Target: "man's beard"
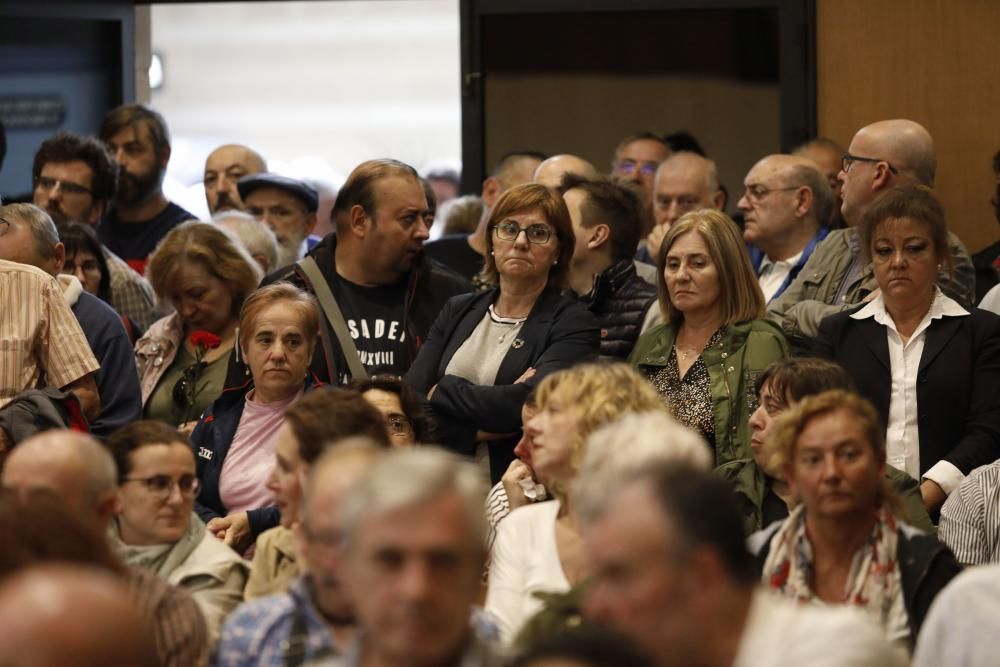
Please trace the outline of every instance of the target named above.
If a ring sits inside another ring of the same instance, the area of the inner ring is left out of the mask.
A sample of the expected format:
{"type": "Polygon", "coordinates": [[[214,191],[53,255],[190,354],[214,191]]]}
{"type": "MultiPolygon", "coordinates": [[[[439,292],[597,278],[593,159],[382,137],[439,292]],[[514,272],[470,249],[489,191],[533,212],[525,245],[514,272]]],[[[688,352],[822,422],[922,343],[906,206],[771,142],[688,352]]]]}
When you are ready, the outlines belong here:
{"type": "Polygon", "coordinates": [[[158,192],[162,183],[163,172],[154,170],[146,174],[133,174],[124,170],[120,172],[116,202],[121,205],[136,205],[145,202],[158,192]]]}
{"type": "Polygon", "coordinates": [[[304,238],[290,238],[278,242],[278,260],[277,265],[274,269],[286,267],[298,261],[302,256],[302,252],[304,249],[304,238]]]}

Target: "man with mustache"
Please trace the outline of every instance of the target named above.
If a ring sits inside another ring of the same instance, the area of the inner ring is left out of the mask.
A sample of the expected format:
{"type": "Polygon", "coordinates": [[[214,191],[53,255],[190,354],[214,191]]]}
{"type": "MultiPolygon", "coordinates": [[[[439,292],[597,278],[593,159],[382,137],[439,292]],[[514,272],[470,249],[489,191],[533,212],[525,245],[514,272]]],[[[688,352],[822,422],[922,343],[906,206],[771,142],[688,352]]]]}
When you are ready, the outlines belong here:
{"type": "Polygon", "coordinates": [[[123,259],[140,274],[144,273],[147,260],[159,241],[176,225],[195,216],[167,199],[161,187],[171,152],[169,133],[165,120],[159,113],[144,105],[131,104],[115,108],[105,115],[99,133],[100,138],[111,149],[120,168],[118,190],[112,208],[104,216],[97,230],[102,243],[123,259]]]}
{"type": "MultiPolygon", "coordinates": [[[[115,159],[104,145],[96,139],[67,132],[59,132],[43,142],[35,155],[32,170],[33,184],[32,203],[47,212],[57,224],[73,222],[96,226],[108,209],[117,189],[119,169],[115,159]]],[[[161,316],[156,307],[152,288],[146,280],[106,247],[101,246],[109,274],[111,305],[118,313],[129,318],[144,331],[161,316]]]]}
{"type": "Polygon", "coordinates": [[[268,171],[266,161],[260,154],[248,146],[237,144],[225,144],[212,151],[206,160],[204,172],[204,188],[209,211],[214,216],[220,212],[228,210],[245,210],[244,203],[237,189],[237,183],[241,178],[268,171]]]}
{"type": "MultiPolygon", "coordinates": [[[[278,256],[275,269],[285,267],[301,259],[307,250],[307,239],[315,226],[319,200],[317,191],[311,186],[298,180],[272,173],[259,173],[241,178],[238,183],[238,196],[244,203],[247,212],[267,225],[275,234],[278,246],[278,256]]],[[[220,198],[225,193],[219,192],[220,198]]]]}

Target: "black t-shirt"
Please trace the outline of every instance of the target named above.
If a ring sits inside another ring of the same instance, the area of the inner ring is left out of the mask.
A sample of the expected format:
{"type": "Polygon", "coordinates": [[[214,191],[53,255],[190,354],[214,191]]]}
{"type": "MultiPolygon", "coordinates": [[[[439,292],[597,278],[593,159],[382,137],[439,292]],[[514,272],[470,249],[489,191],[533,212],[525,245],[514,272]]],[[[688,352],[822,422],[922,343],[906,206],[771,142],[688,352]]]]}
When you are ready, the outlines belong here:
{"type": "Polygon", "coordinates": [[[100,240],[109,250],[123,259],[142,276],[148,259],[159,242],[169,231],[182,222],[196,218],[192,214],[170,201],[164,210],[152,219],[144,222],[121,222],[117,216],[117,211],[113,209],[104,216],[97,229],[100,240]]]}
{"type": "Polygon", "coordinates": [[[442,264],[463,276],[471,281],[483,268],[484,258],[469,246],[467,239],[469,235],[462,234],[446,236],[424,245],[424,255],[442,264]]]}
{"type": "Polygon", "coordinates": [[[411,361],[408,357],[404,316],[404,304],[407,281],[403,280],[396,285],[367,287],[355,284],[338,275],[333,287],[334,295],[343,313],[351,336],[363,364],[370,374],[387,373],[402,376],[408,369],[411,361]]]}

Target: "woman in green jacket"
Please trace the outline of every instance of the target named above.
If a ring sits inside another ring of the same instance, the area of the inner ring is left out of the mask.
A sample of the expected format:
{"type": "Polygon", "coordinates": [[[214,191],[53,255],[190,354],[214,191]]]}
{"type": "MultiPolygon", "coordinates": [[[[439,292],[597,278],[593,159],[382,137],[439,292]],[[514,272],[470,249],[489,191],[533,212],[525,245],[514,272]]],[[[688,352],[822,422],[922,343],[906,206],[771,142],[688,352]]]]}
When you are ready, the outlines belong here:
{"type": "Polygon", "coordinates": [[[658,296],[664,322],[639,338],[629,360],[657,389],[677,420],[701,433],[713,450],[717,471],[737,481],[753,477],[740,472],[755,465],[750,444],[749,416],[757,407],[756,377],[769,364],[788,355],[788,346],[779,329],[763,319],[766,305],[737,226],[724,212],[702,209],[686,214],[670,227],[662,242],[658,263],[658,296]]]}

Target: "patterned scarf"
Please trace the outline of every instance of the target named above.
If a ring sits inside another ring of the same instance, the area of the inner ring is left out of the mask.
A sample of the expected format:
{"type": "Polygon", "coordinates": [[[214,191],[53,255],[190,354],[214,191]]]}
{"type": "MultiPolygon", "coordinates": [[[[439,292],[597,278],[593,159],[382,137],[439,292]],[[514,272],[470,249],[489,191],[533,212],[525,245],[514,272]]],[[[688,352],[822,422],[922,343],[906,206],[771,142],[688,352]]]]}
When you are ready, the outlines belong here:
{"type": "MultiPolygon", "coordinates": [[[[882,508],[869,538],[854,556],[844,592],[844,603],[862,608],[880,623],[891,640],[895,641],[908,634],[908,620],[906,614],[897,559],[897,531],[895,518],[888,509],[882,508]]],[[[763,575],[765,584],[783,596],[801,603],[823,603],[815,595],[812,585],[814,578],[814,560],[813,547],[807,533],[804,509],[800,504],[790,515],[771,540],[771,547],[764,566],[763,575]]]]}

